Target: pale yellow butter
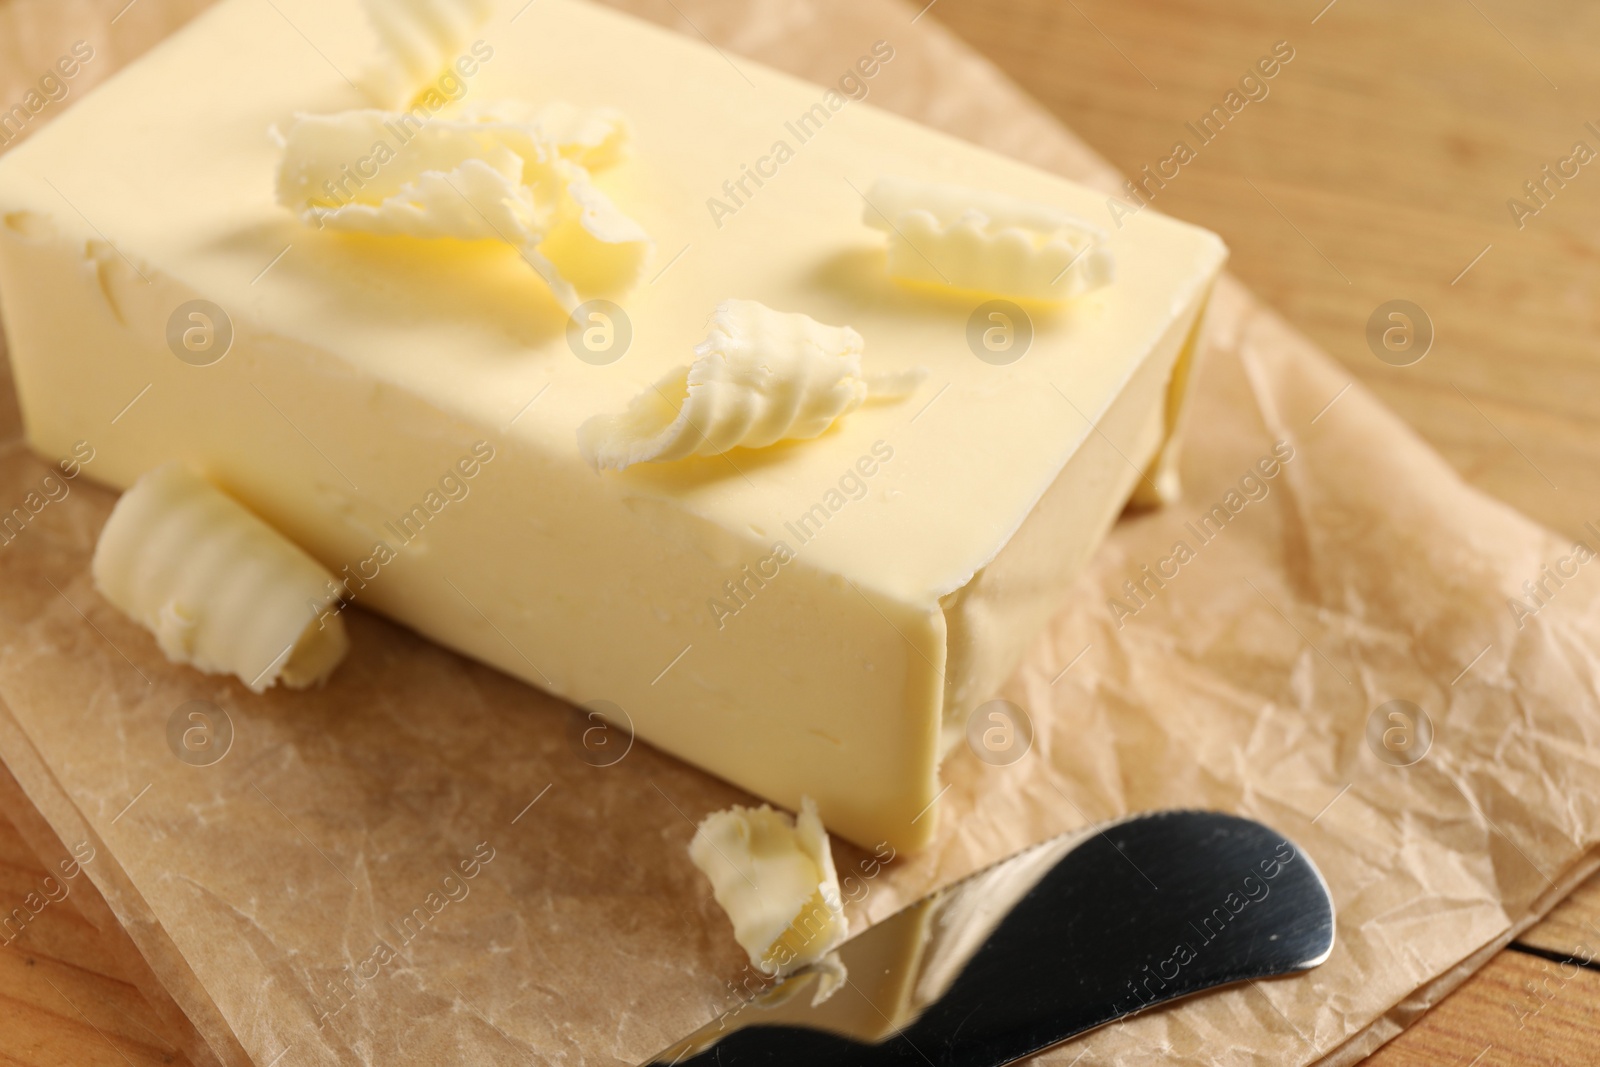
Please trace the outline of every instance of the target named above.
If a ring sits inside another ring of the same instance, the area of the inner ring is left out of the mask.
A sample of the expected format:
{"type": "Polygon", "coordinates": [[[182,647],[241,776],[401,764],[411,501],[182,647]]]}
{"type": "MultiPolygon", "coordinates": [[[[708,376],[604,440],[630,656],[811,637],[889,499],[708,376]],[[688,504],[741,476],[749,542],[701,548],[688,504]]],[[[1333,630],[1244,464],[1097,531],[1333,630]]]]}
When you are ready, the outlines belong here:
{"type": "Polygon", "coordinates": [[[284,135],[284,155],[277,172],[277,199],[310,226],[381,235],[503,241],[517,249],[570,311],[587,295],[621,292],[636,281],[652,250],[650,237],[594,185],[588,167],[613,164],[622,154],[628,129],[618,113],[607,110],[584,111],[562,103],[541,110],[503,102],[487,108],[469,108],[460,119],[434,118],[424,124],[407,113],[365,109],[296,117],[284,135]]]}
{"type": "MultiPolygon", "coordinates": [[[[170,460],[187,460],[334,573],[363,576],[354,602],[574,702],[612,701],[641,738],[792,811],[809,794],[831,833],[908,852],[927,843],[940,821],[938,762],[1052,615],[1067,608],[1072,579],[1137,486],[1169,481],[1174,425],[1201,312],[1226,254],[1215,236],[1146,210],[1105,236],[1118,281],[1031,316],[1032,339],[1020,358],[969,343],[985,297],[897,285],[885,271],[885,235],[862,222],[862,195],[881,174],[989,191],[1082,218],[1105,208],[1103,195],[917,126],[734,57],[754,88],[706,45],[574,0],[499,2],[482,32],[488,49],[458,108],[508,101],[617,109],[634,131],[627,154],[594,175],[594,184],[658,243],[657,264],[622,298],[604,361],[577,345],[564,310],[509,244],[316,230],[275,200],[281,150],[265,130],[368,105],[343,76],[377,60],[358,0],[253,0],[222,0],[0,160],[0,301],[29,442],[54,457],[87,440],[97,451],[89,476],[123,488],[170,460]],[[618,410],[684,362],[706,333],[707,313],[730,294],[857,331],[873,372],[929,374],[908,402],[861,405],[814,439],[596,474],[578,450],[578,426],[618,410]],[[193,300],[210,301],[231,326],[231,349],[209,365],[165,339],[193,300]],[[781,139],[793,156],[730,214],[706,203],[781,139]],[[803,143],[784,123],[817,107],[828,117],[803,143]],[[495,457],[469,477],[459,466],[481,439],[495,457]]],[[[873,53],[885,79],[895,75],[888,42],[873,53]]]]}
{"type": "Polygon", "coordinates": [[[348,641],[341,617],[326,610],[337,600],[333,575],[256,516],[176,461],[145,474],[119,500],[101,533],[92,562],[94,585],[107,600],[151,631],[168,659],[211,673],[232,673],[257,693],[280,681],[294,689],[325,680],[346,654],[348,641]]]}
{"type": "Polygon", "coordinates": [[[375,101],[383,106],[405,105],[416,92],[448,69],[494,12],[495,0],[363,0],[373,28],[383,46],[385,54],[368,68],[364,80],[375,101]]]}
{"type": "Polygon", "coordinates": [[[1103,231],[1063,210],[996,192],[891,176],[879,178],[866,195],[865,223],[888,233],[887,268],[892,277],[907,281],[1044,302],[1064,301],[1109,284],[1114,276],[1114,259],[1103,231]]]}
{"type": "Polygon", "coordinates": [[[579,447],[592,466],[620,470],[638,462],[667,462],[695,455],[717,455],[736,448],[764,448],[780,441],[815,438],[869,398],[902,399],[925,374],[920,370],[891,376],[865,377],[861,369],[862,337],[851,328],[827,326],[803,314],[779,312],[751,300],[728,300],[719,305],[711,317],[709,336],[696,347],[696,362],[672,372],[635,398],[622,414],[597,416],[579,426],[579,447]]]}
{"type": "MultiPolygon", "coordinates": [[[[691,860],[710,880],[716,900],[732,920],[736,938],[757,968],[770,975],[787,975],[798,968],[822,962],[849,934],[836,869],[815,802],[806,796],[796,818],[763,805],[759,808],[735,807],[708,815],[701,821],[689,848],[691,860]]],[[[824,972],[838,980],[836,959],[824,972]]]]}

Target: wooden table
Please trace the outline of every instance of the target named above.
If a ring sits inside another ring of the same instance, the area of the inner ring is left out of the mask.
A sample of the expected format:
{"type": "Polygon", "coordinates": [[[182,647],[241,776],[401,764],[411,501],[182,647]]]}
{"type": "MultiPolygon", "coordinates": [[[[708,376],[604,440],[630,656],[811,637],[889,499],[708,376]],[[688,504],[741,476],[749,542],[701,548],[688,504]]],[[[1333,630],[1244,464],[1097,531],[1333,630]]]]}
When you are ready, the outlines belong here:
{"type": "MultiPolygon", "coordinates": [[[[1132,178],[1171,155],[1174,140],[1198,141],[1184,124],[1200,120],[1276,42],[1287,41],[1295,57],[1162,187],[1146,183],[1160,209],[1216,229],[1233,247],[1233,270],[1402,414],[1473,483],[1572,537],[1600,513],[1600,160],[1537,203],[1522,188],[1583,140],[1600,151],[1600,6],[1565,0],[1526,10],[1501,0],[1418,0],[1398,11],[1372,0],[1178,0],[936,0],[925,17],[939,18],[1021,83],[1132,178]],[[1437,335],[1428,357],[1406,368],[1381,362],[1367,343],[1367,322],[1377,307],[1399,298],[1422,306],[1437,335]],[[1518,225],[1506,201],[1519,195],[1530,208],[1518,225]]],[[[1376,1067],[1590,1064],[1600,1033],[1600,909],[1598,878],[1370,1061],[1376,1067]]],[[[94,924],[69,905],[47,909],[16,944],[0,949],[0,1064],[32,1066],[186,1063],[155,1015],[113,959],[120,933],[94,924]]],[[[0,0],[0,101],[13,101],[26,81],[19,58],[51,47],[14,29],[42,25],[45,4],[57,26],[121,11],[128,0],[0,0]]],[[[109,42],[113,60],[138,52],[206,1],[133,2],[109,42]]],[[[45,871],[8,820],[0,817],[0,899],[21,899],[45,871]]]]}

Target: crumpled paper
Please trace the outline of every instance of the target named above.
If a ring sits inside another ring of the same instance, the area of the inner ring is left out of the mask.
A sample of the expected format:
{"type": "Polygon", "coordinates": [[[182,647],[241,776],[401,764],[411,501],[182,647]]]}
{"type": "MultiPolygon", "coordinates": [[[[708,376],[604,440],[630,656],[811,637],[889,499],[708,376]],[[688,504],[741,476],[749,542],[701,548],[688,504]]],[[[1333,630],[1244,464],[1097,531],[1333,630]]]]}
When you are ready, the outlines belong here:
{"type": "MultiPolygon", "coordinates": [[[[1142,1014],[1038,1057],[1049,1064],[1349,1064],[1371,1051],[1458,983],[1595,868],[1600,826],[1600,597],[1584,572],[1520,619],[1507,605],[1572,546],[1464,484],[1416,435],[1230,279],[1218,287],[1188,430],[1181,503],[1124,518],[1001,695],[1026,709],[1035,731],[1028,755],[1002,768],[958,748],[946,765],[939,842],[925,854],[884,864],[871,852],[836,843],[836,862],[863,886],[851,918],[864,924],[1030,843],[1086,824],[1158,807],[1211,807],[1255,817],[1291,836],[1323,869],[1339,907],[1338,943],[1329,962],[1306,976],[1247,985],[1142,1014]],[[1419,707],[1432,723],[1427,751],[1415,714],[1391,718],[1397,699],[1419,707]]],[[[324,690],[263,695],[165,663],[151,639],[97,597],[88,578],[88,556],[114,497],[80,477],[45,492],[53,465],[26,452],[9,385],[0,404],[0,505],[31,510],[0,552],[0,754],[61,842],[93,841],[87,877],[123,926],[192,1028],[191,1059],[224,1064],[635,1064],[737,1001],[746,961],[685,850],[699,816],[749,797],[640,743],[606,767],[581,736],[592,725],[562,703],[358,610],[350,615],[354,653],[324,690]]],[[[743,5],[635,0],[637,12],[817,80],[830,81],[873,39],[893,40],[898,55],[873,84],[874,102],[1076,178],[1115,188],[1108,169],[979,59],[912,9],[876,0],[788,0],[743,5]]]]}

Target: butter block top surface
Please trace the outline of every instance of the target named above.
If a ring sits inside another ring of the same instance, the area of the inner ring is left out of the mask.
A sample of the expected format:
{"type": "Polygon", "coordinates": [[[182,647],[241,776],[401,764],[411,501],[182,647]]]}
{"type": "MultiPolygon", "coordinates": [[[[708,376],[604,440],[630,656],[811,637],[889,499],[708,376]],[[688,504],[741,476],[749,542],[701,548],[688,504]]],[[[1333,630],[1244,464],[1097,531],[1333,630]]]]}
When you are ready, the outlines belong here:
{"type": "Polygon", "coordinates": [[[757,545],[794,541],[789,527],[818,505],[851,513],[805,549],[810,562],[869,588],[926,608],[965,584],[1004,545],[1148,352],[1205,293],[1226,255],[1214,234],[1144,211],[1107,234],[1118,277],[1111,285],[1057,309],[1030,307],[1034,338],[1022,359],[1000,366],[976,357],[968,321],[985,297],[901,288],[884,273],[884,234],[862,222],[865,192],[880,175],[895,175],[998,191],[1103,220],[1105,196],[934,132],[858,102],[580,0],[506,0],[479,35],[493,52],[464,82],[466,103],[510,98],[619,108],[633,126],[631,155],[596,181],[656,241],[655,258],[637,289],[620,297],[633,335],[624,356],[604,366],[582,361],[568,345],[566,314],[511,247],[309,229],[273,199],[279,149],[270,132],[296,115],[370,106],[356,86],[374,51],[359,0],[225,0],[0,161],[0,219],[24,229],[42,215],[57,234],[112,245],[133,276],[158,272],[222,306],[241,332],[286,338],[326,353],[334,366],[425,398],[461,420],[561,463],[582,464],[575,431],[587,417],[620,409],[670,369],[690,362],[716,304],[738,297],[858,330],[865,340],[864,368],[890,373],[924,367],[928,376],[908,402],[861,407],[818,439],[598,474],[617,495],[669,502],[757,545]],[[860,489],[845,477],[882,440],[895,456],[860,489]]]}

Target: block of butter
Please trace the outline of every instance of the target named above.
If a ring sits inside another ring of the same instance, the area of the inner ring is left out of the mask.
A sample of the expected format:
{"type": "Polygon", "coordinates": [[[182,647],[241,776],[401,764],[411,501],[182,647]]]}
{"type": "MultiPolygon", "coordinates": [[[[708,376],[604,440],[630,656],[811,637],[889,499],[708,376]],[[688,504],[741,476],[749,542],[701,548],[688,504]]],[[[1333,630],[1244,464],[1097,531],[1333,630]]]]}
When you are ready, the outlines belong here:
{"type": "MultiPolygon", "coordinates": [[[[810,795],[829,829],[859,843],[915,851],[935,831],[940,761],[1063,599],[1075,573],[1129,499],[1173,492],[1173,442],[1201,314],[1226,252],[1214,235],[1146,211],[1102,230],[1116,279],[1065,303],[1015,305],[986,293],[900,283],[886,270],[887,233],[862,221],[873,184],[885,176],[975,190],[1083,219],[1104,220],[1105,196],[890,116],[860,98],[893,69],[893,41],[861,42],[860,57],[830,88],[810,85],[579,0],[498,1],[476,40],[411,110],[419,124],[481,103],[614,109],[630,124],[631,149],[593,181],[655,244],[634,288],[569,315],[510,243],[319,230],[274,200],[282,132],[295,118],[373,106],[361,85],[382,56],[359,0],[223,0],[0,161],[0,299],[29,442],[49,458],[94,445],[93,477],[122,488],[168,461],[189,463],[335,574],[339,601],[383,613],[448,646],[617,720],[653,744],[791,810],[810,795]],[[618,410],[693,356],[717,305],[742,299],[859,333],[863,368],[920,382],[908,399],[861,406],[812,439],[597,472],[579,451],[578,426],[618,410]]],[[[372,178],[411,132],[397,123],[348,163],[352,182],[372,178]]]]}

